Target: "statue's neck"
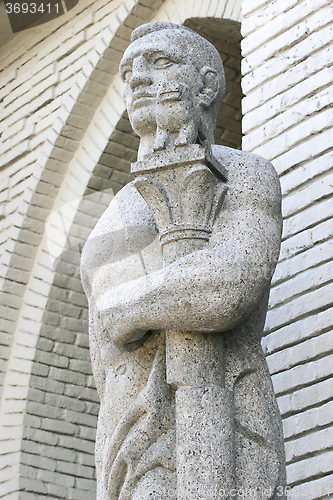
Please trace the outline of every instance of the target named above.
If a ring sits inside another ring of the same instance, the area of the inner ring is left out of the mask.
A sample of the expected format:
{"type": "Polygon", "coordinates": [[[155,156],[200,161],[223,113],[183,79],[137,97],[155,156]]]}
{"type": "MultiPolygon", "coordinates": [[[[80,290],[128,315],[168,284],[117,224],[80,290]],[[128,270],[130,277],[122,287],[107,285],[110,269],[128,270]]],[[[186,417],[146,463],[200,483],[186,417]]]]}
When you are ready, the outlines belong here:
{"type": "Polygon", "coordinates": [[[149,155],[153,154],[154,152],[153,146],[154,146],[156,135],[146,135],[148,136],[143,136],[141,137],[138,151],[138,160],[140,160],[149,155]]]}

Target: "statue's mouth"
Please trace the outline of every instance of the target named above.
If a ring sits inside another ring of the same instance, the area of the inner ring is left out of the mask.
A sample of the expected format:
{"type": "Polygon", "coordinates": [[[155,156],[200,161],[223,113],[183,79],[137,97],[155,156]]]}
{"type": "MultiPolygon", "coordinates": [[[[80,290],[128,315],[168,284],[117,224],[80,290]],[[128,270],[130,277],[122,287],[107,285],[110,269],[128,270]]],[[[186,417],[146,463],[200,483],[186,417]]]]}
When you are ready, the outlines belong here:
{"type": "Polygon", "coordinates": [[[138,91],[133,94],[132,103],[132,108],[135,109],[145,106],[150,105],[154,103],[156,98],[154,94],[144,91],[138,91]]]}

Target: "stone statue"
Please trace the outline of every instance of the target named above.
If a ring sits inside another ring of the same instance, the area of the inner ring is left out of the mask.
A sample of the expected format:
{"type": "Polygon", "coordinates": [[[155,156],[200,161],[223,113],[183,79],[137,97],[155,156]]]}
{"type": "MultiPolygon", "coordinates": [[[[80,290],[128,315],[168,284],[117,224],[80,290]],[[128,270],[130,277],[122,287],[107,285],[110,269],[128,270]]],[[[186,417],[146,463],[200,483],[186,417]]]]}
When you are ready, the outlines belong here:
{"type": "Polygon", "coordinates": [[[140,140],[138,159],[131,167],[135,180],[117,193],[88,239],[82,254],[82,279],[90,310],[90,343],[93,372],[101,402],[96,441],[97,500],[218,500],[236,498],[285,499],[285,467],[281,420],[265,359],[260,344],[266,314],[270,282],[278,258],[281,234],[280,187],[276,172],[269,162],[253,154],[213,145],[215,123],[225,90],[225,79],[220,55],[212,45],[190,29],[169,23],[158,22],[140,26],[132,33],[132,42],[125,52],[120,67],[129,119],[140,140]]]}

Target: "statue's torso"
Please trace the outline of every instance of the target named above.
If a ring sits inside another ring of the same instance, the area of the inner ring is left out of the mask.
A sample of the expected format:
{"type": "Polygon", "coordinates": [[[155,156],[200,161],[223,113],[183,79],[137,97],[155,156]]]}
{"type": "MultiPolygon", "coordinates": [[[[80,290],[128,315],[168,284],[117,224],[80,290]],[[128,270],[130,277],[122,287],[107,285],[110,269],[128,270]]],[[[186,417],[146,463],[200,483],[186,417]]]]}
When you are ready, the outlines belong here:
{"type": "MultiPolygon", "coordinates": [[[[154,332],[144,338],[142,345],[132,351],[121,350],[111,342],[104,342],[101,352],[101,362],[105,370],[105,384],[102,398],[104,431],[109,436],[117,435],[122,444],[115,453],[114,474],[118,477],[117,460],[121,462],[119,450],[123,447],[122,455],[139,470],[145,471],[141,458],[140,438],[130,434],[140,420],[142,425],[137,432],[149,437],[143,447],[147,450],[154,441],[159,443],[159,449],[149,453],[155,460],[155,474],[171,474],[168,480],[174,482],[175,459],[171,449],[175,446],[174,427],[174,396],[165,382],[163,358],[164,336],[162,332],[154,332]],[[155,425],[164,420],[160,431],[156,431],[155,425]],[[163,393],[165,397],[159,398],[158,393],[163,393]]],[[[247,462],[250,456],[261,457],[262,465],[256,464],[258,476],[251,487],[256,488],[264,476],[266,467],[276,468],[281,452],[274,438],[281,431],[272,428],[277,413],[271,383],[259,343],[267,302],[267,293],[262,298],[246,320],[228,332],[224,332],[226,353],[226,382],[235,393],[235,411],[239,433],[237,439],[239,477],[246,476],[247,462]]],[[[90,249],[85,260],[85,271],[94,300],[102,296],[108,289],[161,269],[163,265],[158,233],[152,213],[133,185],[129,184],[115,196],[90,237],[90,249]],[[96,256],[89,260],[89,254],[96,256]]],[[[210,242],[212,246],[220,239],[217,235],[223,232],[226,239],[232,237],[228,232],[228,219],[241,204],[240,196],[242,192],[252,188],[253,172],[240,163],[235,163],[232,171],[229,164],[228,193],[210,242]]],[[[140,484],[139,475],[136,483],[133,475],[128,484],[140,484]]],[[[110,453],[114,453],[116,445],[112,444],[110,453]]],[[[174,497],[160,496],[162,500],[174,497]]]]}

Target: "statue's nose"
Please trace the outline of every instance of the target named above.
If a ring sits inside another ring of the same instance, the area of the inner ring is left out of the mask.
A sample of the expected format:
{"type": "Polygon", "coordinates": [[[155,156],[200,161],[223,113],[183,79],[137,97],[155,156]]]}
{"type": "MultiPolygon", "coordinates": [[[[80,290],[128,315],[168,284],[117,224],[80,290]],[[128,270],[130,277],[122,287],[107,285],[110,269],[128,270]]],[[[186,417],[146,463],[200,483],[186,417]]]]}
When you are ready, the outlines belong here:
{"type": "Polygon", "coordinates": [[[135,58],[133,62],[132,71],[132,75],[129,83],[133,92],[138,87],[142,85],[152,85],[152,78],[150,72],[149,64],[147,60],[142,56],[138,56],[140,57],[135,58]]]}

